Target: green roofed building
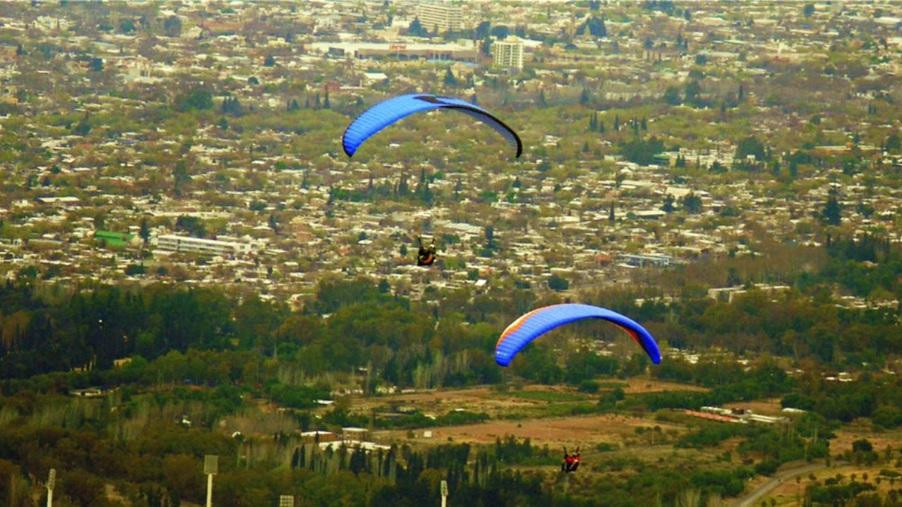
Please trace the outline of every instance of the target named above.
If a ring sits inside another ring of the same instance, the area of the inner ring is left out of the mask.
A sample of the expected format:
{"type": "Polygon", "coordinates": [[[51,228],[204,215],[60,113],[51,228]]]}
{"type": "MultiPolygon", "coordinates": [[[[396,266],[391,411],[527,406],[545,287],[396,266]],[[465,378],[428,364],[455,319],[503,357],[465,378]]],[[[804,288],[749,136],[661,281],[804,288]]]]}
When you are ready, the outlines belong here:
{"type": "Polygon", "coordinates": [[[114,231],[97,230],[94,236],[95,240],[104,242],[106,246],[117,247],[125,247],[129,245],[134,238],[134,235],[128,233],[112,232],[114,231]]]}

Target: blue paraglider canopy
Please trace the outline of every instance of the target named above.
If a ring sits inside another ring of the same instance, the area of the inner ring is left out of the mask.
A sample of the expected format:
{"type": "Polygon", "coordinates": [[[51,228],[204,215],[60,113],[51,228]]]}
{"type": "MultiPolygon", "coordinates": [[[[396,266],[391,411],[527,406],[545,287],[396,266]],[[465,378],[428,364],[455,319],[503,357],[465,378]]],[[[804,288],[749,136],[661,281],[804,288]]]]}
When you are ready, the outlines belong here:
{"type": "Polygon", "coordinates": [[[519,352],[535,339],[557,327],[573,322],[586,319],[601,319],[616,324],[624,330],[642,347],[653,363],[659,364],[661,360],[659,348],[651,334],[643,327],[627,317],[613,311],[600,307],[582,304],[557,304],[536,309],[521,316],[508,326],[501,335],[496,345],[495,356],[497,363],[502,366],[508,366],[519,352]]]}
{"type": "Polygon", "coordinates": [[[439,109],[451,109],[461,112],[489,125],[507,139],[516,148],[516,158],[522,154],[522,143],[516,132],[487,111],[476,105],[457,98],[437,96],[429,94],[409,94],[390,98],[375,105],[354,119],[346,129],[342,137],[342,148],[350,158],[366,140],[385,128],[412,114],[439,109]]]}

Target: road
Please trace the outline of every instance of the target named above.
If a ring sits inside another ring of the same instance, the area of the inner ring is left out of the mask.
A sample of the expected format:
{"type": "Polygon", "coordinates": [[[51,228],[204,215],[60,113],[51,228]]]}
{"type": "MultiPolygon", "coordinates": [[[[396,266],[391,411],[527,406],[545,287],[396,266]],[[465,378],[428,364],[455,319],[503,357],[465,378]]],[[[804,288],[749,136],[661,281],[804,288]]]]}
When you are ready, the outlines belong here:
{"type": "Polygon", "coordinates": [[[768,493],[781,484],[800,475],[808,474],[826,467],[824,464],[812,464],[801,467],[789,469],[778,473],[769,481],[765,483],[747,495],[738,499],[733,507],[755,507],[757,502],[768,493]]]}

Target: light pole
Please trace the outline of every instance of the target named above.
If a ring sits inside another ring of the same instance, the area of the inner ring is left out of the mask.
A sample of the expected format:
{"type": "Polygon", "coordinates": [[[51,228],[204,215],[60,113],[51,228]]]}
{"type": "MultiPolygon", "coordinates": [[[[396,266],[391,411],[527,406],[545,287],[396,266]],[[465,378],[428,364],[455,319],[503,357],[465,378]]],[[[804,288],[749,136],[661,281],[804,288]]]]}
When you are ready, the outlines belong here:
{"type": "Polygon", "coordinates": [[[49,472],[48,480],[46,485],[47,491],[47,507],[52,507],[53,490],[55,486],[56,472],[55,468],[51,468],[49,472]]]}
{"type": "Polygon", "coordinates": [[[218,472],[218,455],[205,455],[204,462],[204,474],[207,475],[207,484],[206,507],[212,507],[213,476],[218,472]]]}
{"type": "Polygon", "coordinates": [[[442,501],[441,505],[442,507],[446,507],[447,505],[448,488],[447,481],[442,479],[441,484],[441,491],[442,501]]]}

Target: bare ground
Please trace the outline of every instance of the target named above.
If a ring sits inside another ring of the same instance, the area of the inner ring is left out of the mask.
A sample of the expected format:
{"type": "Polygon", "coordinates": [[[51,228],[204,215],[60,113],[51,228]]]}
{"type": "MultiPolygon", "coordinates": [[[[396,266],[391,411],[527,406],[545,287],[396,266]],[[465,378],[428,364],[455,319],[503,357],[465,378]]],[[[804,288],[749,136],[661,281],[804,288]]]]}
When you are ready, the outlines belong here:
{"type": "MultiPolygon", "coordinates": [[[[566,445],[570,446],[595,444],[603,442],[612,443],[619,443],[629,436],[633,436],[637,427],[651,428],[658,425],[663,430],[674,429],[679,430],[680,426],[621,415],[605,414],[603,415],[577,416],[572,417],[523,420],[499,420],[469,425],[431,428],[432,440],[439,442],[448,441],[449,438],[456,442],[487,443],[494,442],[496,438],[512,435],[520,439],[530,438],[533,444],[566,445]]],[[[422,430],[417,430],[417,436],[422,435],[422,430]]],[[[405,432],[394,432],[397,437],[405,432]]]]}

